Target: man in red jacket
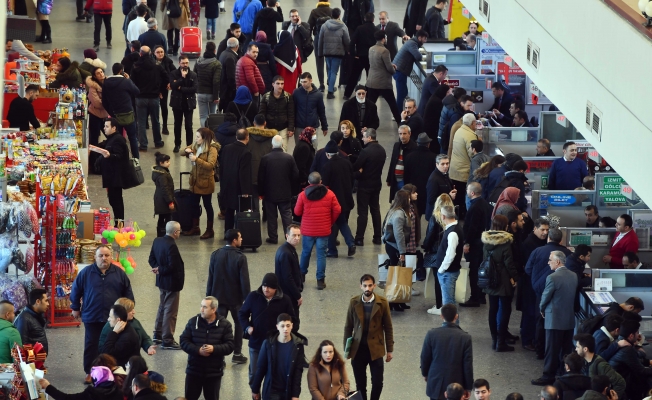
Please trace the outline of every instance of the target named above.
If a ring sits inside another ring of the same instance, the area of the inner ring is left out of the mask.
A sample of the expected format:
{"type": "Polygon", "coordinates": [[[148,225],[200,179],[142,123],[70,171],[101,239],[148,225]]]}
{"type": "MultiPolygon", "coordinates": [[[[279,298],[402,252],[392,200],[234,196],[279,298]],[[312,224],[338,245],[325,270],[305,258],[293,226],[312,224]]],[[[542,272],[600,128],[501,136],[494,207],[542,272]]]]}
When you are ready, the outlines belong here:
{"type": "Polygon", "coordinates": [[[253,99],[252,103],[257,109],[259,102],[259,95],[265,94],[265,85],[257,65],[256,61],[259,51],[258,46],[252,43],[250,43],[247,49],[247,53],[237,61],[236,68],[236,88],[242,86],[246,86],[252,95],[253,99]]]}
{"type": "Polygon", "coordinates": [[[113,0],[87,0],[85,7],[85,12],[87,16],[92,8],[95,17],[94,30],[94,43],[93,48],[95,51],[99,51],[100,37],[102,22],[104,22],[106,33],[107,48],[112,49],[111,41],[112,35],[111,21],[113,8],[113,0]]]}
{"type": "Polygon", "coordinates": [[[608,255],[603,256],[603,263],[609,263],[611,269],[623,269],[622,259],[624,254],[627,252],[637,253],[639,248],[639,241],[637,236],[633,229],[633,221],[631,216],[627,214],[624,214],[617,218],[616,228],[618,233],[614,238],[613,242],[608,255]]]}
{"type": "Polygon", "coordinates": [[[309,185],[298,197],[294,212],[298,216],[302,216],[301,232],[303,236],[300,266],[303,282],[308,271],[308,267],[312,250],[316,244],[317,262],[317,270],[316,274],[318,290],[322,290],[326,287],[325,280],[326,258],[328,238],[331,233],[331,228],[341,213],[341,207],[334,193],[322,184],[319,172],[312,172],[308,178],[309,185]]]}

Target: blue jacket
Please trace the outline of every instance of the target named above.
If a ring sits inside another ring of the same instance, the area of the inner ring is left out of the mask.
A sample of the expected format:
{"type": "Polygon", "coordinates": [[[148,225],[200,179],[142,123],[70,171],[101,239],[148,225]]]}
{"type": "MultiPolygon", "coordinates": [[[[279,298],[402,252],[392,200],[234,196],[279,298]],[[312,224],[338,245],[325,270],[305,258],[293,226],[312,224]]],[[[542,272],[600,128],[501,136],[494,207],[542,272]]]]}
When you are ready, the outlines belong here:
{"type": "Polygon", "coordinates": [[[276,321],[279,314],[286,313],[294,318],[294,309],[291,299],[279,288],[273,298],[268,302],[262,291],[262,285],[257,290],[249,293],[244,302],[238,314],[239,320],[244,332],[252,325],[254,329],[249,341],[249,347],[253,349],[260,350],[265,340],[276,328],[276,321]]]}
{"type": "Polygon", "coordinates": [[[320,120],[321,124],[322,130],[328,130],[328,124],[326,118],[323,93],[319,91],[313,83],[311,92],[307,92],[303,87],[296,88],[293,93],[293,97],[295,109],[295,127],[301,128],[312,127],[316,129],[320,127],[320,120]]]}
{"type": "Polygon", "coordinates": [[[233,8],[233,22],[238,22],[241,26],[242,33],[250,37],[252,33],[255,17],[258,12],[263,9],[263,5],[260,1],[252,0],[237,0],[233,8]],[[240,19],[238,20],[235,13],[242,11],[241,14],[240,19]]]}
{"type": "Polygon", "coordinates": [[[526,266],[525,271],[531,278],[532,286],[537,296],[541,297],[545,288],[546,282],[546,278],[553,272],[548,264],[550,253],[558,250],[563,252],[567,257],[571,254],[570,250],[560,244],[552,242],[548,242],[547,244],[534,250],[531,254],[526,266]]]}
{"type": "Polygon", "coordinates": [[[549,171],[549,175],[548,190],[573,190],[578,187],[582,186],[583,180],[588,174],[586,162],[577,157],[572,161],[568,163],[563,157],[554,161],[549,171]]]}
{"type": "MultiPolygon", "coordinates": [[[[442,101],[444,106],[441,113],[440,118],[438,130],[438,138],[441,139],[443,135],[446,125],[454,112],[455,105],[458,101],[451,95],[447,95],[442,101]]],[[[483,193],[486,191],[483,185],[483,193]]]]}
{"type": "Polygon", "coordinates": [[[483,181],[482,186],[482,194],[483,198],[488,201],[490,196],[492,192],[495,188],[502,180],[508,170],[507,169],[504,163],[502,165],[492,170],[486,180],[486,185],[483,181]]]}
{"type": "Polygon", "coordinates": [[[608,361],[617,353],[619,348],[618,341],[610,339],[601,328],[592,334],[595,340],[595,354],[596,354],[608,361]]]}
{"type": "Polygon", "coordinates": [[[392,62],[396,66],[396,70],[402,73],[407,76],[409,76],[412,70],[413,63],[422,61],[422,55],[419,51],[420,45],[418,42],[416,36],[406,42],[401,48],[392,62]]]}
{"type": "Polygon", "coordinates": [[[152,29],[148,29],[147,31],[141,34],[138,38],[142,46],[148,46],[153,51],[157,45],[162,45],[164,50],[167,49],[167,40],[165,36],[156,30],[152,29]]]}
{"type": "Polygon", "coordinates": [[[82,311],[82,322],[89,323],[106,322],[110,309],[118,298],[124,297],[134,300],[133,294],[129,278],[123,270],[113,265],[110,265],[103,277],[95,262],[80,271],[73,284],[70,296],[71,304],[71,309],[75,311],[82,311]],[[84,305],[82,310],[82,299],[84,305]]]}

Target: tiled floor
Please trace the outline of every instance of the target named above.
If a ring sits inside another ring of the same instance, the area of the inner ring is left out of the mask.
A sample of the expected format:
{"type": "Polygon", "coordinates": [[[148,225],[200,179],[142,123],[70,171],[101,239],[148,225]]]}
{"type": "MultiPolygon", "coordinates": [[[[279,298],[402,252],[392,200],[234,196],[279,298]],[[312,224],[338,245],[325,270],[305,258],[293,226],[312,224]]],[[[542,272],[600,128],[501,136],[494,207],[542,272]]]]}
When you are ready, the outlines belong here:
{"type": "MultiPolygon", "coordinates": [[[[380,246],[370,245],[371,229],[369,225],[366,246],[358,248],[355,258],[327,259],[327,290],[316,290],[314,254],[303,296],[301,331],[311,341],[305,353],[311,358],[322,339],[332,339],[342,352],[343,326],[349,297],[361,293],[357,281],[363,273],[376,273],[377,254],[383,251],[380,246]]],[[[462,327],[474,336],[474,370],[476,378],[483,377],[490,381],[495,399],[504,398],[508,393],[519,391],[527,398],[534,398],[539,388],[529,385],[529,380],[540,375],[542,363],[534,359],[534,354],[517,347],[516,352],[497,354],[490,350],[490,339],[486,319],[487,311],[485,307],[461,310],[462,327]]],[[[440,325],[440,318],[425,313],[434,300],[424,300],[422,296],[414,299],[411,310],[393,315],[395,342],[394,360],[385,367],[384,399],[416,399],[425,397],[425,384],[419,371],[421,347],[426,330],[440,325]]],[[[153,200],[154,184],[149,178],[149,169],[154,163],[153,151],[140,155],[146,178],[145,184],[125,192],[127,217],[136,220],[148,233],[141,248],[131,252],[139,265],[131,279],[137,303],[137,317],[149,332],[152,328],[158,303],[158,292],[154,285],[154,277],[147,266],[149,249],[155,233],[156,220],[153,216],[153,200]]],[[[208,263],[211,252],[223,245],[219,232],[214,240],[201,241],[196,237],[179,239],[179,244],[186,266],[186,284],[181,299],[177,331],[178,337],[189,318],[199,312],[200,301],[205,293],[208,263]]],[[[51,353],[48,358],[50,382],[59,388],[69,392],[83,391],[82,379],[83,327],[48,330],[51,353]]],[[[72,0],[55,1],[52,17],[53,47],[68,47],[74,59],[81,60],[83,50],[92,46],[93,24],[74,22],[75,6],[72,0]]],[[[155,356],[145,356],[150,368],[164,374],[169,388],[168,399],[183,395],[186,355],[181,351],[160,351],[155,356]]],[[[221,393],[223,399],[250,399],[246,365],[233,365],[228,361],[223,380],[221,393]]],[[[264,244],[256,253],[247,251],[252,287],[258,287],[264,274],[273,270],[273,258],[277,246],[264,244]]],[[[123,55],[122,15],[119,1],[114,1],[113,50],[107,50],[103,32],[99,57],[109,65],[120,61],[123,55]]],[[[385,103],[381,101],[378,106],[381,115],[380,142],[391,155],[391,144],[397,140],[395,126],[385,103]]],[[[401,22],[406,1],[376,0],[376,11],[388,10],[392,20],[401,22]]],[[[89,191],[94,207],[109,207],[106,195],[97,176],[90,176],[89,191]]],[[[287,17],[291,8],[297,8],[305,22],[316,1],[292,0],[282,4],[287,17]]],[[[338,90],[336,99],[326,101],[326,110],[331,128],[336,125],[343,101],[338,90]]],[[[228,27],[233,3],[227,0],[227,12],[218,19],[217,42],[228,27]]],[[[190,169],[189,161],[173,155],[171,169],[174,175],[190,169]]],[[[510,332],[517,334],[521,313],[514,312],[510,332]]],[[[381,194],[382,213],[387,212],[389,194],[386,187],[381,194]]],[[[315,77],[314,56],[310,58],[303,71],[311,71],[315,77]]],[[[167,136],[164,151],[172,155],[172,136],[167,136]]],[[[304,377],[302,399],[310,397],[304,377]]],[[[357,220],[353,212],[349,222],[354,230],[357,220]]],[[[222,221],[216,221],[216,232],[223,231],[222,221]]],[[[356,387],[348,365],[351,387],[356,387]]],[[[199,126],[198,115],[195,111],[194,126],[199,126]]],[[[323,147],[327,141],[320,136],[319,146],[323,147]]],[[[423,291],[423,283],[417,283],[416,287],[423,291]]],[[[343,245],[339,254],[346,254],[343,245]]]]}

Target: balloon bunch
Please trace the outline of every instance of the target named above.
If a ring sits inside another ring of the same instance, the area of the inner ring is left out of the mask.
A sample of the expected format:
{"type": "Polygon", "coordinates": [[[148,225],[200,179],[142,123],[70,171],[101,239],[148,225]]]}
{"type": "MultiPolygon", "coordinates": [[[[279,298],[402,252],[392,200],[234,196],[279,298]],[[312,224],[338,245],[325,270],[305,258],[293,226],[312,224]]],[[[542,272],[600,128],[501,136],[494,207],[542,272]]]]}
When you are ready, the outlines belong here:
{"type": "Polygon", "coordinates": [[[146,236],[146,232],[143,230],[136,230],[132,227],[121,228],[123,229],[114,228],[107,230],[103,230],[101,243],[106,244],[116,242],[121,248],[130,247],[141,247],[141,239],[146,236]]]}
{"type": "Polygon", "coordinates": [[[124,270],[127,275],[130,275],[134,273],[134,269],[135,269],[137,265],[135,261],[131,255],[129,250],[126,257],[120,258],[120,263],[124,270]]]}

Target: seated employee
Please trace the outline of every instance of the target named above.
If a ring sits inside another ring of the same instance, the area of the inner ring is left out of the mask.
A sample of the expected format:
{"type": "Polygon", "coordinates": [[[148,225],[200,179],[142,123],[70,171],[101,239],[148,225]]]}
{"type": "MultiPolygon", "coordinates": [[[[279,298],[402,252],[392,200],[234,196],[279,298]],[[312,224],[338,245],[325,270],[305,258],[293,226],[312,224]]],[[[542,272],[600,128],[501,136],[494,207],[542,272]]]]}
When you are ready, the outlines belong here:
{"type": "Polygon", "coordinates": [[[555,156],[554,152],[550,149],[550,142],[549,140],[544,138],[545,139],[539,139],[537,143],[537,151],[536,156],[554,157],[555,156]]]}
{"type": "Polygon", "coordinates": [[[622,259],[622,262],[625,269],[652,269],[649,263],[642,263],[639,258],[637,254],[633,252],[625,252],[622,259]]]}
{"type": "Polygon", "coordinates": [[[494,82],[492,86],[492,92],[494,96],[494,101],[490,109],[494,115],[494,119],[502,126],[510,126],[512,121],[510,118],[510,108],[514,100],[505,84],[501,82],[494,82]]]}
{"type": "Polygon", "coordinates": [[[586,219],[586,227],[599,227],[600,218],[597,206],[593,205],[590,205],[585,208],[584,212],[586,219]]]}
{"type": "Polygon", "coordinates": [[[523,110],[519,110],[514,114],[513,119],[513,127],[532,127],[531,123],[529,122],[527,113],[523,110]]]}
{"type": "Polygon", "coordinates": [[[7,115],[7,119],[11,128],[17,128],[22,131],[30,130],[30,124],[35,128],[40,127],[40,123],[36,117],[32,103],[36,99],[38,98],[39,89],[37,85],[30,85],[25,89],[25,98],[17,97],[10,103],[7,115]]]}
{"type": "Polygon", "coordinates": [[[611,269],[623,269],[622,258],[626,252],[630,252],[637,253],[639,248],[639,241],[635,231],[633,231],[633,221],[631,216],[627,214],[624,214],[617,218],[616,229],[618,233],[615,237],[609,251],[609,255],[603,256],[603,262],[609,263],[611,269]]]}

